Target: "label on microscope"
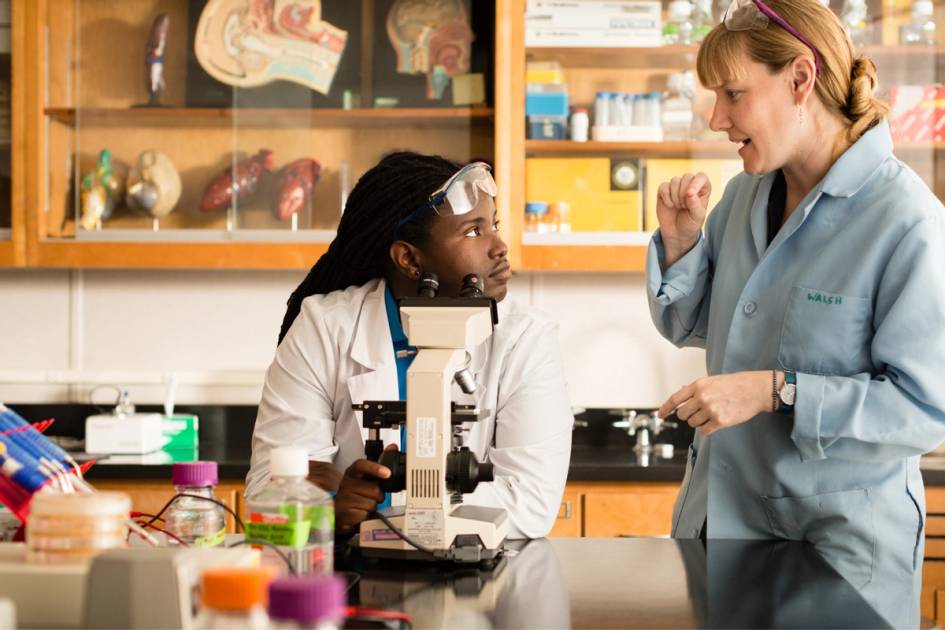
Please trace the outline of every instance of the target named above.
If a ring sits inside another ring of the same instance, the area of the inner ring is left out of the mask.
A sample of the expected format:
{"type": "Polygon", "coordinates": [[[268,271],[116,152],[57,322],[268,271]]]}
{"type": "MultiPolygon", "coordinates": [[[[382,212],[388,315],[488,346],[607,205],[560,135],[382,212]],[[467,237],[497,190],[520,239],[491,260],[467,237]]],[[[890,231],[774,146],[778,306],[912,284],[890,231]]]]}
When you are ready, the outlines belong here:
{"type": "Polygon", "coordinates": [[[426,510],[418,509],[408,509],[405,516],[406,532],[408,536],[425,546],[432,547],[443,547],[444,523],[443,512],[439,509],[426,510]]]}
{"type": "Polygon", "coordinates": [[[417,431],[415,456],[423,458],[432,458],[436,456],[437,422],[437,418],[433,417],[422,417],[418,416],[416,420],[417,431]]]}

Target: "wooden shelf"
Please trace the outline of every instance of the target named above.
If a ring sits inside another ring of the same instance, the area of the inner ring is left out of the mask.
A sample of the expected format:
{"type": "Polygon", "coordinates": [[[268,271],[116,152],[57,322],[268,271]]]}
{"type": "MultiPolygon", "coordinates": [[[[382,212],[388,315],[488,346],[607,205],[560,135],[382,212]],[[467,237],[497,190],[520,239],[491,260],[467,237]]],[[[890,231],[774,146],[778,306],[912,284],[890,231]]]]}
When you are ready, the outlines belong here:
{"type": "Polygon", "coordinates": [[[271,270],[284,269],[301,270],[308,269],[328,249],[328,243],[158,243],[67,242],[42,239],[31,254],[30,264],[37,267],[54,268],[108,268],[121,269],[133,267],[168,269],[200,268],[205,269],[248,269],[271,270]]]}
{"type": "MultiPolygon", "coordinates": [[[[694,68],[699,48],[697,44],[686,46],[594,48],[542,47],[526,47],[526,58],[540,60],[556,60],[565,68],[694,68]]],[[[937,57],[945,57],[945,46],[890,46],[872,45],[863,48],[862,53],[880,62],[898,58],[915,59],[937,57]]]]}
{"type": "Polygon", "coordinates": [[[69,125],[124,126],[129,125],[176,126],[213,125],[266,126],[279,127],[305,125],[312,127],[365,127],[369,126],[422,127],[455,126],[490,123],[494,120],[494,109],[462,107],[452,108],[426,108],[316,109],[259,108],[247,109],[219,108],[45,108],[45,114],[56,121],[69,125]]]}
{"type": "Polygon", "coordinates": [[[643,272],[645,268],[647,245],[607,246],[559,246],[527,245],[522,247],[522,257],[520,271],[606,272],[643,272]]]}
{"type": "Polygon", "coordinates": [[[738,159],[737,148],[734,143],[713,141],[706,142],[686,141],[640,142],[600,142],[596,141],[578,142],[566,140],[526,140],[525,145],[526,155],[610,155],[619,153],[642,157],[694,157],[701,158],[710,157],[738,159]]]}
{"type": "Polygon", "coordinates": [[[677,46],[629,48],[587,48],[531,47],[525,49],[527,59],[544,60],[556,60],[565,68],[694,68],[699,46],[677,46]]]}

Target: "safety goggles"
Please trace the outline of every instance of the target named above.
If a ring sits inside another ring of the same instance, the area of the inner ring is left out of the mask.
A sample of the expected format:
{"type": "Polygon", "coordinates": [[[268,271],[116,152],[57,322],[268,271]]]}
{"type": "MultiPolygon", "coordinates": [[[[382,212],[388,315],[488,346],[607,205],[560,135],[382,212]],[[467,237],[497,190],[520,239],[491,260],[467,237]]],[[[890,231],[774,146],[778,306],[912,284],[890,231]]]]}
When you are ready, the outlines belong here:
{"type": "Polygon", "coordinates": [[[821,55],[815,46],[797,30],[761,0],[733,0],[723,15],[722,22],[728,31],[763,30],[773,21],[809,48],[814,55],[816,74],[820,75],[822,63],[821,55]]]}
{"type": "Polygon", "coordinates": [[[491,174],[491,169],[489,165],[483,162],[474,162],[463,167],[439,188],[433,192],[425,203],[412,211],[398,223],[397,228],[410,222],[423,212],[429,209],[434,210],[439,216],[462,215],[469,213],[478,205],[481,193],[494,198],[497,193],[497,186],[491,174]]]}

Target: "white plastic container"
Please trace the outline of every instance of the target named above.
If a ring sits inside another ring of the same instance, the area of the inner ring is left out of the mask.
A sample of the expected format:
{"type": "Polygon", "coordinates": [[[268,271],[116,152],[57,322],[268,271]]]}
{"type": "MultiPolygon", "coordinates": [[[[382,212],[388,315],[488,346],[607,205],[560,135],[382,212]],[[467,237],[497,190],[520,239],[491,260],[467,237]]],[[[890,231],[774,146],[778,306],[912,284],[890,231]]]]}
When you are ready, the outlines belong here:
{"type": "Polygon", "coordinates": [[[572,141],[582,142],[586,142],[588,138],[590,122],[587,110],[583,108],[575,108],[572,113],[570,121],[570,135],[572,141]]]}

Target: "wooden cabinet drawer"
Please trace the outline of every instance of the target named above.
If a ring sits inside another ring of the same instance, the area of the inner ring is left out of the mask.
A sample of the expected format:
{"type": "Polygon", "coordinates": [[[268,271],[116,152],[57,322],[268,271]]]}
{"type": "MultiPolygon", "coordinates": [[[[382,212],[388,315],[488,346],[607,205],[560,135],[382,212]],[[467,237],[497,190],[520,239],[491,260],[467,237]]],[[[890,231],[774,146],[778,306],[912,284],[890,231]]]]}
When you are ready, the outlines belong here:
{"type": "Polygon", "coordinates": [[[635,484],[631,487],[622,491],[616,490],[606,492],[600,491],[587,492],[584,496],[584,535],[590,537],[634,536],[666,536],[670,534],[673,508],[678,490],[678,484],[635,484]]]}
{"type": "MultiPolygon", "coordinates": [[[[133,510],[151,514],[156,514],[170,499],[175,493],[175,489],[169,482],[147,481],[122,481],[102,480],[93,482],[94,486],[100,490],[122,491],[128,494],[131,498],[133,510]]],[[[237,495],[242,492],[243,484],[239,483],[221,483],[215,490],[216,498],[238,513],[239,503],[237,495]]],[[[235,523],[232,517],[228,513],[227,518],[227,532],[233,534],[236,530],[235,523]]]]}
{"type": "Polygon", "coordinates": [[[560,508],[554,525],[548,537],[578,537],[582,536],[582,506],[581,493],[578,491],[566,490],[563,496],[560,508]]]}

